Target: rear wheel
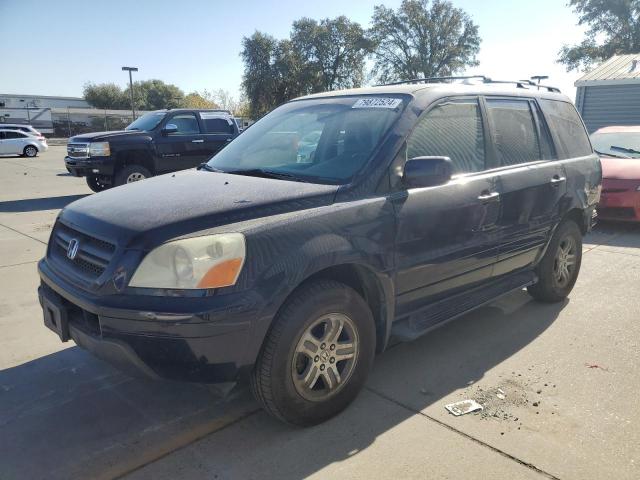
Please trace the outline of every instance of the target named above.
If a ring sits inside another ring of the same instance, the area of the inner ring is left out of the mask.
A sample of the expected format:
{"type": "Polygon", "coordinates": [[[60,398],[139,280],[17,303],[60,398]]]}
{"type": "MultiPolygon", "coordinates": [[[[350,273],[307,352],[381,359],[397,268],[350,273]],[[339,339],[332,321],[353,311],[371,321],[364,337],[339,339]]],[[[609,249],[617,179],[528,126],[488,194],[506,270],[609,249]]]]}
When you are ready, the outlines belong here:
{"type": "Polygon", "coordinates": [[[580,270],[582,254],[582,232],[576,223],[572,220],[566,220],[558,226],[551,240],[546,253],[536,269],[539,279],[537,284],[528,287],[528,291],[535,299],[546,302],[559,302],[566,298],[574,287],[580,270]]]}
{"type": "Polygon", "coordinates": [[[270,414],[289,423],[306,426],[318,424],[338,414],[352,402],[364,384],[373,361],[375,350],[375,328],[372,314],[367,304],[359,294],[348,286],[332,281],[317,281],[303,286],[293,294],[281,310],[268,334],[251,378],[251,386],[255,397],[270,414]]]}
{"type": "Polygon", "coordinates": [[[86,182],[90,189],[94,192],[100,192],[107,189],[110,185],[102,181],[98,176],[94,175],[86,176],[86,182]]]}
{"type": "Polygon", "coordinates": [[[115,178],[115,185],[118,186],[143,180],[152,176],[151,172],[147,169],[139,165],[133,164],[125,167],[119,171],[115,178]]]}
{"type": "Polygon", "coordinates": [[[38,149],[33,145],[29,145],[24,148],[23,153],[26,157],[36,157],[38,153],[38,149]]]}

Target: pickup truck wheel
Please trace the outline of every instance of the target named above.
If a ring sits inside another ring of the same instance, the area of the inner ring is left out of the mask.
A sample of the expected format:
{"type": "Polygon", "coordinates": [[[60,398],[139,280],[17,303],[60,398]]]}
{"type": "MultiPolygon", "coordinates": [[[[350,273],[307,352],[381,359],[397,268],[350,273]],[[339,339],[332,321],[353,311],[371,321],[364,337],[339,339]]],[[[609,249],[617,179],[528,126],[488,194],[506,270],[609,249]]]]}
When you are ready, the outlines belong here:
{"type": "Polygon", "coordinates": [[[109,188],[109,185],[102,182],[101,182],[99,177],[95,175],[89,175],[91,176],[86,176],[86,182],[90,189],[94,192],[100,192],[109,188]]]}
{"type": "Polygon", "coordinates": [[[118,186],[138,181],[143,180],[152,176],[151,172],[147,169],[139,165],[133,164],[135,165],[129,165],[120,170],[117,174],[115,178],[115,185],[118,186]]]}
{"type": "Polygon", "coordinates": [[[38,153],[38,149],[33,145],[29,145],[24,148],[23,153],[26,157],[36,157],[38,153]]]}
{"type": "Polygon", "coordinates": [[[278,314],[267,336],[251,377],[251,388],[254,395],[268,413],[286,422],[301,426],[311,426],[322,422],[339,413],[351,403],[364,384],[373,361],[376,341],[373,316],[366,302],[355,290],[339,282],[324,280],[306,284],[293,293],[278,314]]]}
{"type": "Polygon", "coordinates": [[[545,302],[558,302],[563,300],[569,295],[575,284],[580,270],[582,254],[582,234],[577,224],[572,220],[566,220],[559,225],[552,238],[545,254],[537,268],[539,280],[537,284],[528,287],[528,292],[537,300],[545,302]]]}

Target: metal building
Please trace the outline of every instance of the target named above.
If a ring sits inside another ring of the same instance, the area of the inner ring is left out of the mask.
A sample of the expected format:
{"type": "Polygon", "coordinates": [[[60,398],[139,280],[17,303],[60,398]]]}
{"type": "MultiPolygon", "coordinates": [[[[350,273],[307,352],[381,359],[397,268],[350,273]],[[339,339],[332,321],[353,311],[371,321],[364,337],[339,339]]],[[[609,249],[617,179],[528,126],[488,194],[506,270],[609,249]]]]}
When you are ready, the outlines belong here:
{"type": "Polygon", "coordinates": [[[576,99],[576,107],[581,114],[590,133],[602,127],[616,125],[640,125],[640,54],[629,54],[627,55],[616,55],[579,79],[574,83],[577,88],[576,99]]]}

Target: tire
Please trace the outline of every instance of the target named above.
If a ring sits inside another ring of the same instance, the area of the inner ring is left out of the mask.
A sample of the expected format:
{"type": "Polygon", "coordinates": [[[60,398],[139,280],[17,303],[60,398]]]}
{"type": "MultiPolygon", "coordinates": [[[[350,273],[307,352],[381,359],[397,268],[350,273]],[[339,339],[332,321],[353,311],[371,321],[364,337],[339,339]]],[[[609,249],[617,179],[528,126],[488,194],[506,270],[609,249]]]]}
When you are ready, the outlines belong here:
{"type": "Polygon", "coordinates": [[[23,149],[23,154],[24,156],[32,158],[37,156],[38,152],[38,148],[32,145],[28,145],[23,149]]]}
{"type": "Polygon", "coordinates": [[[376,338],[373,316],[364,299],[352,288],[335,281],[323,280],[306,284],[293,293],[278,313],[267,335],[251,376],[251,389],[255,397],[267,412],[285,422],[300,426],[312,426],[329,419],[345,409],[355,398],[365,383],[374,359],[376,338]],[[339,377],[334,376],[337,370],[339,377]]]}
{"type": "Polygon", "coordinates": [[[550,303],[562,301],[568,296],[575,284],[580,270],[582,255],[582,232],[574,220],[565,220],[557,228],[549,244],[547,251],[536,269],[539,279],[538,283],[528,287],[528,293],[537,300],[550,303]]]}
{"type": "Polygon", "coordinates": [[[143,180],[152,176],[151,172],[144,167],[136,164],[126,166],[119,171],[115,177],[115,186],[118,186],[137,181],[143,180]]]}
{"type": "Polygon", "coordinates": [[[110,185],[104,183],[100,181],[98,176],[92,175],[90,176],[86,176],[86,182],[89,187],[92,191],[97,193],[108,189],[110,185]]]}

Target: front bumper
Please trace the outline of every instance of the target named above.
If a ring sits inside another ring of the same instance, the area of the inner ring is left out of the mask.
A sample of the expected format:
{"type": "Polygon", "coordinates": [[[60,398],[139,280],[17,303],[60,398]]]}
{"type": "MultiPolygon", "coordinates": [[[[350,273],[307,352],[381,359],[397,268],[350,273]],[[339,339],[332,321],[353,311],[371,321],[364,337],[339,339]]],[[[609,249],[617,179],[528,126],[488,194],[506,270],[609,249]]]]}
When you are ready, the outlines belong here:
{"type": "Polygon", "coordinates": [[[65,159],[65,167],[72,175],[80,177],[93,175],[112,176],[114,172],[114,166],[111,157],[99,157],[77,158],[66,156],[65,159]]]}
{"type": "MultiPolygon", "coordinates": [[[[62,340],[71,339],[78,345],[130,375],[205,383],[234,382],[249,371],[257,354],[258,343],[252,340],[252,327],[259,319],[259,309],[243,294],[212,296],[208,298],[209,306],[207,311],[203,311],[201,302],[194,302],[192,298],[178,297],[169,298],[140,296],[140,310],[134,310],[137,295],[126,295],[126,302],[92,295],[68,283],[51,269],[45,259],[37,265],[42,282],[38,292],[43,308],[53,303],[63,309],[65,318],[64,335],[58,330],[62,340]],[[148,310],[154,301],[159,305],[158,311],[148,310]],[[113,307],[119,303],[127,308],[113,307]]],[[[45,324],[49,323],[45,312],[45,324]]]]}

